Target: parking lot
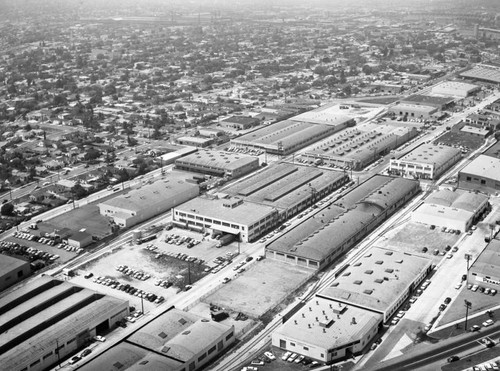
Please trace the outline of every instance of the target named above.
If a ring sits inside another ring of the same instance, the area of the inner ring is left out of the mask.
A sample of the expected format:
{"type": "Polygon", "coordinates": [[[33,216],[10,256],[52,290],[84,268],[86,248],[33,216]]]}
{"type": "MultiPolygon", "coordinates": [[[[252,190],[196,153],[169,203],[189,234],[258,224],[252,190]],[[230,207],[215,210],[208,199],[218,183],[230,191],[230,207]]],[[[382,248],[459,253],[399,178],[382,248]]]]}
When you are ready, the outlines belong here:
{"type": "Polygon", "coordinates": [[[77,283],[95,290],[138,303],[142,293],[143,299],[148,299],[147,294],[153,294],[157,296],[153,301],[162,296],[166,299],[206,275],[206,266],[198,261],[190,261],[177,258],[171,255],[160,254],[154,244],[148,244],[134,245],[128,244],[120,247],[80,267],[77,273],[77,277],[71,278],[77,283]],[[93,277],[84,278],[91,273],[93,277]]]}
{"type": "Polygon", "coordinates": [[[248,265],[242,273],[209,296],[203,300],[207,303],[213,303],[223,307],[247,314],[249,317],[256,318],[260,317],[270,309],[276,306],[287,296],[303,282],[304,282],[311,276],[312,271],[297,266],[285,264],[269,259],[264,260],[248,265]]]}

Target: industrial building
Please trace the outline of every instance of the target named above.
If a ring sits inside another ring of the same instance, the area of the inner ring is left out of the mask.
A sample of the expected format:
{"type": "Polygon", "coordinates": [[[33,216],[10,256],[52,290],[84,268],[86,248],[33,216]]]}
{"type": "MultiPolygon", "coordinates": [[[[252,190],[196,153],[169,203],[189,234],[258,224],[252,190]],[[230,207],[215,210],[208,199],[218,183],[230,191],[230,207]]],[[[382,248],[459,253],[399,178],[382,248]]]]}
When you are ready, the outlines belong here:
{"type": "Polygon", "coordinates": [[[183,145],[201,148],[209,147],[211,145],[215,143],[215,142],[214,138],[209,138],[195,137],[187,136],[185,137],[181,137],[177,139],[177,143],[183,145]]]}
{"type": "Polygon", "coordinates": [[[221,191],[231,196],[241,198],[247,202],[274,207],[279,211],[279,220],[285,220],[300,212],[348,182],[349,178],[346,173],[287,163],[281,163],[271,165],[249,177],[225,188],[221,191]]]}
{"type": "Polygon", "coordinates": [[[365,310],[330,299],[316,297],[311,300],[298,312],[282,326],[272,333],[272,345],[284,350],[294,352],[325,363],[360,353],[376,335],[382,322],[382,315],[365,310]]]}
{"type": "Polygon", "coordinates": [[[458,173],[458,185],[460,188],[471,189],[479,189],[486,192],[493,193],[500,191],[500,158],[482,154],[473,160],[458,173]]]}
{"type": "Polygon", "coordinates": [[[394,158],[390,160],[389,169],[390,174],[399,176],[426,179],[436,179],[452,166],[460,160],[461,156],[461,150],[459,149],[446,146],[439,146],[428,143],[424,143],[409,153],[399,158],[394,158]]]}
{"type": "Polygon", "coordinates": [[[6,255],[0,253],[0,292],[28,277],[31,273],[31,268],[29,262],[6,255]]]}
{"type": "Polygon", "coordinates": [[[398,309],[432,270],[432,261],[426,258],[383,248],[373,247],[340,274],[330,286],[323,290],[307,303],[282,326],[272,334],[272,344],[282,349],[295,352],[322,362],[329,362],[358,354],[367,346],[377,333],[381,325],[389,320],[398,309]]]}
{"type": "Polygon", "coordinates": [[[500,82],[500,68],[490,65],[478,64],[470,69],[464,72],[460,73],[460,76],[466,78],[474,80],[482,81],[499,84],[500,82]]]}
{"type": "Polygon", "coordinates": [[[190,313],[175,309],[171,309],[138,330],[124,340],[78,369],[82,371],[107,370],[133,370],[190,371],[201,370],[207,364],[226,350],[235,341],[234,326],[230,326],[206,319],[190,313]]]}
{"type": "Polygon", "coordinates": [[[144,185],[140,188],[131,190],[127,193],[112,198],[99,204],[100,214],[107,217],[111,218],[115,224],[121,227],[131,227],[135,225],[167,211],[170,209],[199,195],[199,186],[193,182],[189,182],[185,174],[173,172],[168,174],[168,178],[159,180],[151,184],[144,185]]]}
{"type": "Polygon", "coordinates": [[[485,288],[494,289],[500,292],[500,240],[496,239],[492,239],[490,242],[472,264],[468,272],[467,281],[470,284],[481,286],[485,288]]]}
{"type": "Polygon", "coordinates": [[[43,276],[0,298],[0,356],[1,368],[5,370],[32,371],[45,370],[55,365],[59,360],[71,355],[86,346],[93,336],[102,334],[116,327],[116,323],[128,315],[129,311],[129,301],[118,299],[63,281],[55,279],[49,276],[43,276]]]}
{"type": "Polygon", "coordinates": [[[464,98],[480,90],[479,86],[467,83],[456,81],[444,81],[432,87],[431,91],[433,95],[434,94],[455,97],[460,98],[464,98]]]}
{"type": "Polygon", "coordinates": [[[407,117],[409,120],[414,118],[419,119],[428,119],[432,117],[439,110],[437,107],[425,105],[405,103],[406,102],[402,102],[390,108],[389,112],[392,112],[399,116],[403,117],[407,117]]]}
{"type": "Polygon", "coordinates": [[[198,197],[184,203],[172,209],[172,219],[175,224],[191,229],[203,231],[219,232],[236,235],[240,241],[246,242],[255,240],[266,231],[272,229],[278,223],[279,217],[278,209],[270,206],[248,202],[238,197],[232,197],[226,194],[217,194],[198,197]]]}
{"type": "Polygon", "coordinates": [[[479,217],[488,207],[488,197],[482,194],[469,191],[443,189],[435,192],[428,197],[412,214],[412,220],[415,222],[458,230],[463,232],[468,230],[479,218],[479,217]]]}
{"type": "Polygon", "coordinates": [[[350,128],[335,134],[305,150],[301,155],[298,161],[304,161],[325,166],[338,167],[346,169],[360,170],[384,155],[413,138],[418,134],[417,130],[414,128],[391,127],[383,125],[363,125],[362,127],[350,128]]]}
{"type": "Polygon", "coordinates": [[[424,106],[434,107],[438,109],[438,110],[442,110],[448,107],[454,103],[455,98],[451,97],[446,97],[431,95],[418,94],[414,94],[401,100],[401,104],[419,105],[424,106]]]}
{"type": "Polygon", "coordinates": [[[345,253],[369,233],[377,226],[414,196],[420,190],[418,181],[377,175],[364,182],[347,194],[302,223],[289,231],[279,238],[266,245],[266,257],[289,263],[320,270],[345,253]]]}
{"type": "Polygon", "coordinates": [[[221,121],[220,124],[221,126],[226,127],[234,128],[238,130],[246,130],[258,125],[260,123],[259,119],[253,117],[237,116],[233,116],[228,118],[221,121]]]}
{"type": "Polygon", "coordinates": [[[335,125],[315,124],[286,120],[270,125],[247,134],[235,139],[231,140],[231,147],[263,150],[272,154],[283,155],[287,155],[307,146],[308,145],[328,136],[352,124],[353,120],[349,118],[346,121],[340,122],[335,125]]]}
{"type": "Polygon", "coordinates": [[[211,150],[200,150],[195,153],[178,159],[175,162],[175,168],[181,170],[194,172],[232,179],[240,177],[253,171],[259,168],[259,158],[235,153],[211,150]]]}

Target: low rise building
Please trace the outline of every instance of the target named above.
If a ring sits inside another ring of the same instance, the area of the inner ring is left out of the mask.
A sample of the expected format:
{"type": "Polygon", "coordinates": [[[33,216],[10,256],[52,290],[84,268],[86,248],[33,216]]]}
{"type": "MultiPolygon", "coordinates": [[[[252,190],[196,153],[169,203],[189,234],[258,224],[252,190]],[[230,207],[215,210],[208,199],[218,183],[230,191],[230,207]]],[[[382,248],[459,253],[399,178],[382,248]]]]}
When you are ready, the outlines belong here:
{"type": "Polygon", "coordinates": [[[230,326],[206,319],[193,314],[176,309],[171,309],[138,330],[124,340],[78,369],[82,371],[105,370],[135,370],[140,369],[170,371],[202,370],[207,364],[220,355],[235,342],[234,326],[230,326]]]}
{"type": "Polygon", "coordinates": [[[231,140],[232,147],[262,150],[272,154],[283,155],[290,154],[306,146],[330,135],[348,126],[353,120],[349,118],[344,122],[340,122],[336,125],[316,124],[287,120],[276,123],[231,140]]]}
{"type": "Polygon", "coordinates": [[[463,232],[468,230],[479,218],[482,213],[488,208],[488,197],[482,194],[459,190],[453,191],[446,189],[433,192],[411,215],[413,221],[429,225],[433,225],[458,230],[463,232]]]}
{"type": "Polygon", "coordinates": [[[241,198],[235,197],[231,197],[225,194],[219,194],[195,198],[180,205],[172,209],[172,218],[174,222],[188,228],[203,231],[221,232],[237,236],[240,241],[248,242],[254,240],[277,224],[279,219],[279,213],[277,209],[270,206],[257,204],[245,201],[241,198]]]}
{"type": "Polygon", "coordinates": [[[29,262],[2,254],[0,254],[0,292],[13,285],[28,277],[31,273],[31,268],[29,262]]]}
{"type": "Polygon", "coordinates": [[[453,97],[464,98],[480,90],[480,86],[475,85],[458,81],[444,81],[432,87],[431,91],[433,94],[449,96],[453,97]]]}
{"type": "Polygon", "coordinates": [[[289,263],[316,269],[320,269],[326,266],[345,253],[369,233],[377,226],[414,196],[420,189],[417,181],[378,175],[369,179],[327,207],[322,209],[318,216],[310,218],[267,245],[265,251],[266,257],[289,263]]]}
{"type": "Polygon", "coordinates": [[[80,248],[84,248],[90,245],[93,241],[92,236],[91,234],[87,232],[82,230],[83,231],[79,231],[72,234],[67,239],[68,244],[75,247],[80,248]]]}
{"type": "Polygon", "coordinates": [[[129,301],[118,299],[48,276],[43,276],[0,298],[0,356],[1,368],[7,370],[16,370],[39,371],[48,369],[61,360],[86,346],[93,336],[100,334],[116,327],[116,323],[129,314],[129,301]]]}
{"type": "Polygon", "coordinates": [[[168,178],[159,180],[151,184],[147,184],[138,189],[132,190],[125,194],[117,196],[99,204],[100,215],[110,217],[119,227],[131,227],[139,223],[165,212],[174,207],[199,195],[200,190],[198,185],[193,182],[188,182],[188,177],[184,174],[176,172],[168,173],[168,178]]]}
{"type": "Polygon", "coordinates": [[[425,143],[416,148],[411,152],[399,158],[390,160],[389,169],[390,174],[397,175],[405,177],[409,177],[425,179],[436,179],[453,165],[461,159],[461,150],[459,149],[446,146],[439,146],[425,143]]]}
{"type": "Polygon", "coordinates": [[[177,143],[183,145],[202,148],[208,147],[211,145],[215,143],[214,138],[191,137],[190,137],[181,137],[177,139],[177,143]]]}
{"type": "Polygon", "coordinates": [[[175,167],[180,170],[190,171],[205,174],[232,179],[240,177],[253,171],[259,168],[259,159],[256,157],[235,153],[211,150],[200,150],[195,153],[178,159],[175,162],[175,167]]]}
{"type": "Polygon", "coordinates": [[[241,116],[233,116],[223,120],[219,123],[223,126],[237,129],[238,130],[246,130],[258,125],[259,125],[260,122],[258,118],[241,116]]]}
{"type": "Polygon", "coordinates": [[[222,191],[234,197],[238,197],[248,202],[265,205],[276,208],[279,212],[279,220],[285,220],[300,212],[340,187],[350,180],[346,173],[286,163],[273,164],[245,179],[226,187],[222,191]]]}
{"type": "Polygon", "coordinates": [[[414,104],[402,102],[390,108],[390,112],[392,112],[399,116],[403,117],[407,117],[409,119],[415,119],[413,118],[422,119],[428,119],[432,117],[437,111],[438,113],[438,108],[433,106],[427,105],[414,104]]]}
{"type": "Polygon", "coordinates": [[[320,292],[272,334],[272,345],[285,350],[295,352],[322,362],[331,362],[335,360],[360,354],[376,335],[383,323],[387,322],[432,270],[432,262],[428,258],[378,247],[373,247],[340,274],[330,286],[320,292]]]}
{"type": "Polygon", "coordinates": [[[460,188],[471,189],[478,189],[490,193],[494,193],[500,191],[500,158],[494,157],[487,155],[480,155],[473,160],[458,173],[458,185],[460,188]]]}
{"type": "Polygon", "coordinates": [[[492,239],[490,242],[472,264],[468,272],[467,281],[470,284],[481,286],[485,288],[494,289],[500,292],[500,240],[496,239],[492,239]]]}

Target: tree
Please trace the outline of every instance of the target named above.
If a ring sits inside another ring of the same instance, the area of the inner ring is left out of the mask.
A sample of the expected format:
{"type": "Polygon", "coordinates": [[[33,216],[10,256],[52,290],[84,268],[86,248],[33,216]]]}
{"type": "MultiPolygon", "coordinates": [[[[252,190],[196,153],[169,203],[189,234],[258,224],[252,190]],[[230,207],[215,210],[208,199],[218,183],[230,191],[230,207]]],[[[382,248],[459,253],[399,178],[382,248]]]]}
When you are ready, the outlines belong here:
{"type": "Polygon", "coordinates": [[[2,204],[0,208],[0,214],[6,216],[12,216],[14,211],[14,205],[11,203],[7,202],[3,204],[2,204]]]}
{"type": "Polygon", "coordinates": [[[73,196],[75,199],[79,199],[84,197],[87,195],[87,191],[78,183],[71,188],[71,192],[73,196]]]}

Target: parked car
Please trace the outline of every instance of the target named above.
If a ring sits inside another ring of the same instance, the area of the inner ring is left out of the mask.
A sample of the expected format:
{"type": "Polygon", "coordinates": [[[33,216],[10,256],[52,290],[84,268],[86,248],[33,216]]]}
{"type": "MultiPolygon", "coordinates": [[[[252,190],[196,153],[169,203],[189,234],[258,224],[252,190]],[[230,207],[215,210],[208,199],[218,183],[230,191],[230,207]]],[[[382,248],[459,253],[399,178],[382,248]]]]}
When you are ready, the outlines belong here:
{"type": "Polygon", "coordinates": [[[90,354],[92,351],[92,350],[88,348],[84,350],[80,355],[81,358],[82,356],[82,358],[90,354]]]}
{"type": "Polygon", "coordinates": [[[71,358],[68,363],[71,365],[75,364],[76,363],[82,359],[78,356],[75,356],[71,358]]]}
{"type": "Polygon", "coordinates": [[[291,356],[292,352],[288,351],[284,353],[282,357],[282,360],[285,361],[291,356]]]}
{"type": "Polygon", "coordinates": [[[101,342],[105,342],[106,340],[106,338],[102,336],[98,335],[97,335],[93,337],[93,340],[101,342]]]}
{"type": "Polygon", "coordinates": [[[263,354],[267,357],[267,358],[271,360],[275,360],[276,358],[273,353],[272,353],[268,351],[263,354]]]}
{"type": "Polygon", "coordinates": [[[450,363],[460,360],[460,357],[459,357],[455,355],[454,356],[450,356],[447,360],[448,363],[450,363]]]}
{"type": "Polygon", "coordinates": [[[491,319],[489,319],[484,322],[482,324],[483,327],[487,327],[493,325],[494,323],[495,322],[491,319]]]}

